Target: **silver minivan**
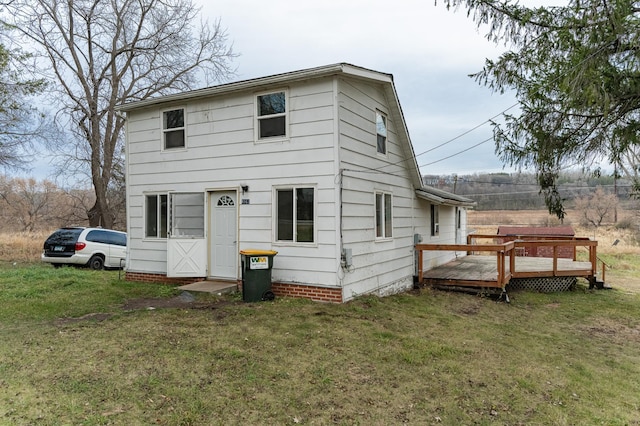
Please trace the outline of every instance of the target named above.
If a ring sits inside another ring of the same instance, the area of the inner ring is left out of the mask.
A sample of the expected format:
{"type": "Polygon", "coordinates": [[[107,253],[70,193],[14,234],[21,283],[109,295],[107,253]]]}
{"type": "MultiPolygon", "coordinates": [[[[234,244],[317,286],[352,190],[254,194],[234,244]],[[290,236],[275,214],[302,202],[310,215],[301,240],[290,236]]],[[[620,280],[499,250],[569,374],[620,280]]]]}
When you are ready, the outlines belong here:
{"type": "Polygon", "coordinates": [[[85,266],[95,270],[106,268],[122,268],[126,257],[127,235],[123,232],[114,230],[99,228],[70,227],[58,229],[44,241],[43,253],[40,259],[44,262],[50,263],[55,267],[66,265],[85,266]]]}

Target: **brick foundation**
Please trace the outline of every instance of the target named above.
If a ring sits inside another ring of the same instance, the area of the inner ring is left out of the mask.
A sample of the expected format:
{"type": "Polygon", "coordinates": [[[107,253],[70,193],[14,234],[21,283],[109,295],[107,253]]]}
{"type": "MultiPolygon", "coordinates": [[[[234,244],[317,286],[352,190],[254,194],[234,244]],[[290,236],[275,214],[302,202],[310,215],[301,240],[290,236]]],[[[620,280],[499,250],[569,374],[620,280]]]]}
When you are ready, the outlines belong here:
{"type": "Polygon", "coordinates": [[[272,283],[272,291],[277,296],[283,297],[284,296],[300,298],[305,298],[317,301],[336,303],[342,303],[342,289],[338,288],[330,288],[311,286],[298,284],[278,283],[272,283]]]}
{"type": "MultiPolygon", "coordinates": [[[[338,288],[329,288],[298,284],[280,283],[273,282],[272,285],[272,290],[275,295],[279,297],[283,297],[306,298],[315,301],[338,303],[342,303],[342,289],[338,288]]],[[[125,277],[126,280],[136,282],[143,282],[182,285],[207,280],[203,277],[191,278],[172,278],[162,274],[131,272],[126,272],[125,277]]],[[[238,282],[238,289],[242,292],[242,282],[238,282]]]]}
{"type": "Polygon", "coordinates": [[[126,272],[125,277],[126,280],[135,282],[139,282],[158,283],[167,284],[184,285],[206,280],[204,277],[186,278],[168,277],[164,274],[142,273],[132,272],[126,272]]]}

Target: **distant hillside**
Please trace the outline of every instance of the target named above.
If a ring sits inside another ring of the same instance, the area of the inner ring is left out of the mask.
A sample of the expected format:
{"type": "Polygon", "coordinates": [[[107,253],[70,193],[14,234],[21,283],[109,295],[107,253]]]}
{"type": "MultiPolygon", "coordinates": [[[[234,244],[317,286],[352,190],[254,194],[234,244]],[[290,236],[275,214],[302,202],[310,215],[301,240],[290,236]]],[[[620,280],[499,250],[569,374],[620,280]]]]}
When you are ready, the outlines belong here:
{"type": "MultiPolygon", "coordinates": [[[[529,210],[546,209],[543,198],[539,193],[539,188],[534,174],[518,173],[492,173],[488,174],[458,175],[423,175],[424,184],[468,197],[477,202],[477,210],[529,210]]],[[[594,177],[579,173],[568,173],[559,178],[559,190],[565,201],[565,208],[573,208],[573,201],[577,198],[590,195],[598,187],[602,187],[606,193],[617,193],[622,204],[629,200],[630,183],[622,179],[616,179],[612,176],[606,176],[594,177]]]]}

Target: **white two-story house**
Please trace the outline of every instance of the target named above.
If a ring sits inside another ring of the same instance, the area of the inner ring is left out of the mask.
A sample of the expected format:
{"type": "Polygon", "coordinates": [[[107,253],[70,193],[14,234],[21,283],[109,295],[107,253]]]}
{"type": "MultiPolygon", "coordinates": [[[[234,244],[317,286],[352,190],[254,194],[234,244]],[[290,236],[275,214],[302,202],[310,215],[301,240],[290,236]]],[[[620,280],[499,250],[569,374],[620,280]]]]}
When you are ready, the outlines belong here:
{"type": "MultiPolygon", "coordinates": [[[[276,250],[272,272],[273,290],[276,295],[290,295],[335,302],[345,302],[359,295],[373,293],[382,295],[412,289],[417,272],[415,242],[463,243],[466,235],[466,209],[474,205],[473,200],[424,186],[391,75],[343,63],[215,86],[208,88],[125,104],[119,108],[127,115],[126,160],[128,253],[125,273],[130,280],[184,283],[207,279],[241,282],[241,249],[276,250]]],[[[448,261],[455,254],[425,253],[425,270],[448,261]]]]}

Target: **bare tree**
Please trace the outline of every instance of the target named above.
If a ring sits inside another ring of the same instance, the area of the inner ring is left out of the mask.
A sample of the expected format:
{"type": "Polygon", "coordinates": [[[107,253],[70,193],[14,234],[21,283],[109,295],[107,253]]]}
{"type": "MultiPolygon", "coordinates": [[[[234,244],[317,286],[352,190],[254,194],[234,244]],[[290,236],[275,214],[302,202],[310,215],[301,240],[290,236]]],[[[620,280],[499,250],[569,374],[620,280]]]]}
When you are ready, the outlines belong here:
{"type": "Polygon", "coordinates": [[[57,187],[51,182],[46,180],[39,182],[32,178],[27,179],[17,178],[9,180],[3,178],[0,182],[0,196],[3,202],[3,209],[7,214],[4,220],[15,227],[19,227],[19,230],[23,232],[33,232],[47,222],[52,202],[57,191],[57,187]]]}
{"type": "Polygon", "coordinates": [[[632,193],[636,198],[640,196],[640,146],[634,146],[629,148],[621,155],[617,165],[621,169],[622,173],[632,181],[632,193]]]}
{"type": "MultiPolygon", "coordinates": [[[[25,169],[29,158],[29,153],[34,141],[43,139],[48,133],[44,125],[46,121],[45,116],[34,107],[31,102],[31,97],[41,92],[45,86],[45,80],[30,78],[30,72],[34,69],[28,65],[31,56],[20,49],[11,47],[6,44],[0,44],[0,166],[7,169],[25,169]]],[[[2,28],[0,32],[0,42],[6,41],[3,36],[6,29],[2,28]]]]}
{"type": "Polygon", "coordinates": [[[597,228],[602,225],[603,221],[607,219],[611,220],[617,207],[618,207],[619,201],[615,194],[608,194],[599,186],[594,193],[589,196],[578,198],[575,201],[575,208],[581,215],[581,223],[585,225],[591,225],[597,228]]]}
{"type": "Polygon", "coordinates": [[[67,173],[85,172],[90,175],[96,198],[95,203],[88,212],[90,224],[113,227],[114,217],[108,195],[115,167],[122,163],[122,131],[125,119],[116,113],[114,106],[127,102],[194,88],[202,77],[207,84],[228,78],[233,71],[230,65],[234,55],[219,20],[212,24],[198,20],[200,9],[190,0],[15,0],[6,6],[4,21],[15,29],[18,34],[38,46],[57,88],[55,100],[60,106],[59,115],[70,136],[69,141],[61,140],[56,152],[65,156],[64,168],[67,173]]]}

